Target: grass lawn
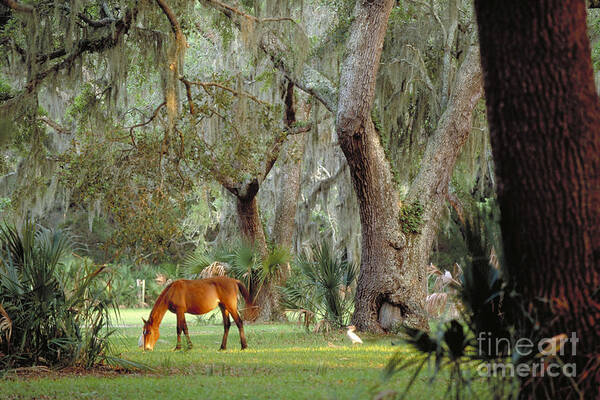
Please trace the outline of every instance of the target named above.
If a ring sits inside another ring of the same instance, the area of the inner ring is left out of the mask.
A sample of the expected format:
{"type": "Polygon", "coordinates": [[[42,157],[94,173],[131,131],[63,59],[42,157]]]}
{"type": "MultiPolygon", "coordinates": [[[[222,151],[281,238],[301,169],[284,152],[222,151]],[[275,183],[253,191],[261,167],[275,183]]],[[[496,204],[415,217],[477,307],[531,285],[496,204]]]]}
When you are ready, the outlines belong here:
{"type": "MultiPolygon", "coordinates": [[[[194,349],[187,351],[173,351],[176,340],[175,315],[168,312],[160,328],[161,336],[153,352],[143,352],[137,346],[142,324],[141,317],[147,318],[150,310],[123,310],[119,324],[119,334],[112,339],[115,350],[121,357],[150,366],[153,370],[121,373],[91,372],[49,373],[26,376],[7,375],[0,380],[0,398],[81,399],[121,399],[125,398],[170,399],[358,399],[372,398],[386,389],[401,393],[412,376],[411,371],[399,373],[388,383],[382,381],[382,369],[391,355],[398,351],[406,353],[406,358],[415,356],[406,346],[392,346],[390,337],[375,337],[363,336],[364,344],[352,346],[342,331],[324,335],[305,332],[303,328],[293,324],[245,324],[249,348],[241,352],[237,327],[232,323],[227,351],[218,351],[223,331],[219,315],[215,315],[208,321],[197,323],[195,317],[187,316],[194,349]]],[[[443,398],[446,386],[442,375],[432,384],[424,373],[417,379],[407,398],[434,400],[443,398]]]]}

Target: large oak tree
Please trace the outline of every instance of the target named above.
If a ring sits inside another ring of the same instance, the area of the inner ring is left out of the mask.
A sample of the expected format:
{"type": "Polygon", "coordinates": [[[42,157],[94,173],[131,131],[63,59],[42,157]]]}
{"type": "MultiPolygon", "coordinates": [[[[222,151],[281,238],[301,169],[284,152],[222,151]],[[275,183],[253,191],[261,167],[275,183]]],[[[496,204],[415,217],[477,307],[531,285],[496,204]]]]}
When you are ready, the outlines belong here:
{"type": "MultiPolygon", "coordinates": [[[[264,29],[257,42],[259,48],[269,55],[278,69],[300,89],[313,96],[336,116],[336,129],[340,145],[347,159],[354,188],[359,202],[362,240],[361,268],[356,297],[356,306],[353,321],[359,329],[381,332],[401,323],[426,328],[428,318],[423,307],[427,293],[425,268],[438,227],[440,214],[445,204],[452,170],[458,154],[470,131],[472,112],[482,92],[477,46],[471,47],[457,74],[455,84],[437,128],[428,143],[418,176],[412,183],[405,204],[401,204],[399,190],[393,178],[391,167],[371,117],[378,69],[390,13],[395,3],[389,0],[356,1],[345,49],[338,87],[316,69],[310,60],[298,66],[288,45],[269,29],[264,29]],[[422,209],[420,232],[403,233],[402,215],[416,208],[422,209]]],[[[214,6],[241,26],[244,19],[253,21],[257,19],[220,1],[206,0],[207,4],[214,6]]]]}

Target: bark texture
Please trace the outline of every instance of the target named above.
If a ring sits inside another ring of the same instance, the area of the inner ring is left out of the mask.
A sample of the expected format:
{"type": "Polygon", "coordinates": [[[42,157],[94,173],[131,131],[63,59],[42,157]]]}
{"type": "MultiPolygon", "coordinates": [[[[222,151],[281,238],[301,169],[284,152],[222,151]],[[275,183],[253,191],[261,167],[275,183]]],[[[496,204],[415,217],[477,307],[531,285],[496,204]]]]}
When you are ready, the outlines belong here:
{"type": "Polygon", "coordinates": [[[424,309],[424,302],[427,294],[426,267],[434,238],[437,232],[439,216],[445,204],[449,182],[456,159],[470,132],[472,113],[482,93],[481,74],[477,47],[472,46],[458,73],[457,80],[445,111],[432,138],[428,143],[419,174],[411,185],[406,206],[418,204],[423,208],[421,233],[404,235],[399,217],[402,205],[392,178],[390,167],[370,117],[370,112],[377,69],[390,2],[358,2],[348,44],[348,56],[343,65],[337,116],[337,130],[341,147],[348,161],[354,186],[359,200],[362,234],[362,257],[356,297],[356,306],[353,321],[359,329],[374,331],[389,330],[399,323],[428,329],[428,319],[424,309]]]}
{"type": "MultiPolygon", "coordinates": [[[[268,251],[263,227],[260,220],[256,196],[259,188],[258,183],[248,185],[242,196],[236,194],[236,204],[240,231],[244,240],[253,245],[258,249],[262,257],[266,257],[268,251]]],[[[265,282],[256,296],[255,305],[259,308],[255,318],[262,321],[270,320],[273,312],[276,307],[276,301],[270,282],[265,282]]]]}
{"type": "Polygon", "coordinates": [[[539,318],[542,338],[575,332],[580,341],[577,345],[576,355],[568,355],[563,361],[577,363],[576,386],[562,376],[553,380],[536,378],[524,380],[521,392],[521,398],[581,398],[598,398],[600,394],[600,337],[598,333],[600,318],[600,140],[600,108],[594,84],[589,41],[586,30],[586,4],[584,0],[543,0],[532,2],[497,0],[476,0],[489,125],[498,181],[498,195],[502,216],[501,225],[505,249],[506,267],[518,290],[533,307],[539,318]],[[547,299],[547,305],[540,305],[538,298],[547,299]]]}
{"type": "Polygon", "coordinates": [[[374,98],[375,83],[389,15],[394,2],[390,0],[370,1],[357,2],[347,47],[347,56],[343,63],[340,82],[336,127],[340,145],[347,159],[354,187],[358,197],[362,232],[362,252],[353,322],[359,330],[381,332],[382,328],[378,321],[378,313],[382,304],[386,301],[399,308],[403,316],[414,319],[413,324],[417,326],[426,326],[423,310],[408,299],[417,298],[419,289],[408,278],[396,283],[391,275],[384,272],[402,265],[400,250],[405,246],[405,239],[400,230],[398,217],[400,204],[398,194],[393,185],[389,164],[371,118],[370,113],[374,98]],[[394,302],[388,297],[398,285],[402,284],[403,302],[394,302]]]}
{"type": "Polygon", "coordinates": [[[250,243],[257,246],[262,255],[267,255],[267,246],[264,231],[260,219],[256,197],[256,193],[258,190],[258,185],[256,185],[256,191],[244,197],[236,197],[236,204],[238,216],[239,227],[243,237],[250,243]]]}

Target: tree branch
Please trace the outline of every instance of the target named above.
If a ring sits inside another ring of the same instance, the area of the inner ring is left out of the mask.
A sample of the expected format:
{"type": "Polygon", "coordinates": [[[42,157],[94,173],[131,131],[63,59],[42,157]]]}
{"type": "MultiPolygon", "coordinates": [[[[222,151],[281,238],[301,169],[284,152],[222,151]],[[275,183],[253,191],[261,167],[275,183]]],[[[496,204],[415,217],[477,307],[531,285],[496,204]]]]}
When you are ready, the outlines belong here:
{"type": "Polygon", "coordinates": [[[89,25],[96,28],[99,28],[107,26],[115,22],[115,19],[107,17],[100,20],[93,20],[85,15],[85,14],[81,12],[77,14],[79,18],[89,25]]]}
{"type": "Polygon", "coordinates": [[[70,135],[72,132],[66,128],[62,126],[56,122],[45,116],[39,116],[37,119],[43,122],[52,128],[57,132],[61,134],[63,134],[70,135]]]}
{"type": "MultiPolygon", "coordinates": [[[[265,30],[260,38],[259,47],[263,52],[269,56],[274,64],[286,78],[293,82],[295,86],[317,99],[331,112],[335,114],[337,107],[337,90],[329,79],[316,70],[307,65],[298,66],[294,65],[293,58],[289,57],[295,52],[280,40],[274,32],[265,30]]],[[[241,23],[240,18],[244,18],[257,21],[258,19],[218,0],[203,0],[203,4],[210,6],[220,11],[227,17],[241,30],[241,23]]]]}
{"type": "Polygon", "coordinates": [[[348,165],[345,158],[342,159],[343,162],[334,173],[327,178],[316,182],[316,186],[312,189],[310,193],[307,197],[305,202],[309,208],[312,208],[316,201],[317,195],[322,192],[328,189],[335,184],[340,176],[345,170],[348,165]]]}
{"type": "Polygon", "coordinates": [[[159,6],[163,11],[167,17],[171,25],[172,30],[175,35],[177,43],[179,43],[183,45],[187,45],[180,25],[173,10],[169,7],[165,0],[155,0],[159,6]]]}
{"type": "Polygon", "coordinates": [[[129,130],[129,134],[133,147],[137,147],[133,134],[133,130],[136,128],[142,127],[147,125],[154,120],[157,116],[161,108],[165,106],[167,102],[162,102],[154,111],[151,117],[145,122],[139,123],[125,129],[129,130]]]}
{"type": "MultiPolygon", "coordinates": [[[[472,113],[483,93],[482,76],[479,58],[479,46],[476,44],[471,46],[460,68],[446,109],[440,118],[435,132],[428,142],[419,172],[411,185],[406,199],[410,202],[420,202],[425,208],[425,213],[429,212],[429,204],[436,203],[436,198],[441,195],[445,196],[454,166],[459,152],[469,135],[472,125],[472,113]]],[[[423,220],[429,220],[425,216],[423,220]]]]}
{"type": "Polygon", "coordinates": [[[51,67],[38,73],[26,84],[25,89],[26,93],[30,93],[34,91],[37,86],[49,75],[69,66],[80,56],[86,52],[99,52],[117,45],[121,36],[127,33],[137,12],[137,7],[127,11],[125,15],[115,23],[115,30],[107,35],[97,39],[87,40],[81,40],[69,55],[64,48],[55,51],[47,55],[38,56],[38,62],[43,62],[50,59],[68,55],[65,59],[55,64],[51,67]]]}
{"type": "Polygon", "coordinates": [[[205,0],[209,3],[212,3],[216,5],[221,8],[226,10],[241,17],[243,17],[258,23],[265,22],[270,22],[289,21],[294,22],[293,18],[287,17],[279,17],[259,18],[252,15],[244,12],[234,7],[222,2],[218,0],[205,0]]]}
{"type": "Polygon", "coordinates": [[[188,81],[180,78],[180,79],[184,84],[186,88],[186,96],[187,96],[190,109],[190,113],[191,115],[195,115],[195,106],[192,95],[191,88],[191,82],[188,81]]]}
{"type": "Polygon", "coordinates": [[[287,135],[294,135],[309,132],[312,128],[312,123],[309,123],[305,125],[304,124],[300,125],[296,125],[295,127],[288,127],[284,128],[284,131],[287,132],[287,135]]]}
{"type": "MultiPolygon", "coordinates": [[[[260,104],[264,105],[271,106],[271,104],[265,101],[259,99],[253,95],[249,93],[242,91],[238,91],[236,90],[216,82],[189,81],[184,77],[180,75],[179,80],[182,81],[186,87],[186,92],[191,85],[201,86],[209,95],[208,88],[213,87],[219,88],[223,90],[227,91],[237,96],[244,96],[260,104]]],[[[188,100],[192,99],[191,98],[191,89],[188,95],[188,100]]]]}
{"type": "Polygon", "coordinates": [[[112,11],[106,2],[102,2],[102,9],[104,13],[107,17],[113,19],[114,21],[114,15],[112,11]]]}

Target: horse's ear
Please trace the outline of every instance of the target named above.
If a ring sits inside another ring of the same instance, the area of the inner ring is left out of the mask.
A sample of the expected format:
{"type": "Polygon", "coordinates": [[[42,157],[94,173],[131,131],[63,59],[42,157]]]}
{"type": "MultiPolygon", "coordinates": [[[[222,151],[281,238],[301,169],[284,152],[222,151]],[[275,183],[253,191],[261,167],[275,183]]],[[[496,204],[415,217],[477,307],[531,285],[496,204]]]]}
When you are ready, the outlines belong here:
{"type": "Polygon", "coordinates": [[[142,316],[142,320],[145,325],[147,322],[142,316]]]}

